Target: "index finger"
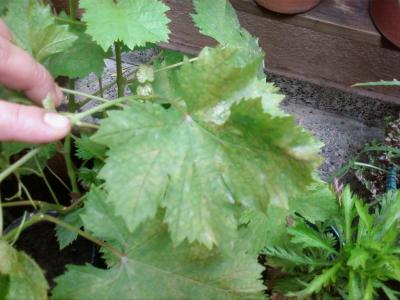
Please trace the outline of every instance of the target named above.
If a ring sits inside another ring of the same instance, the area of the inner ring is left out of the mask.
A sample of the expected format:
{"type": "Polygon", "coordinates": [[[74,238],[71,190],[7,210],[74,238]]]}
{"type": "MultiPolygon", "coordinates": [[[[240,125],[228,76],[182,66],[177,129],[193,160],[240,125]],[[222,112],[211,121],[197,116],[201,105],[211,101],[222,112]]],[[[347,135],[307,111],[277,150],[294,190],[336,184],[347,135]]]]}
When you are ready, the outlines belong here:
{"type": "Polygon", "coordinates": [[[32,58],[29,54],[11,43],[4,37],[0,36],[0,84],[4,85],[12,89],[23,91],[27,97],[40,104],[48,95],[52,96],[56,104],[60,104],[62,99],[62,93],[58,86],[55,83],[52,77],[46,69],[32,58]]]}
{"type": "Polygon", "coordinates": [[[8,40],[11,40],[12,38],[11,32],[9,30],[5,23],[0,18],[0,36],[8,40]]]}

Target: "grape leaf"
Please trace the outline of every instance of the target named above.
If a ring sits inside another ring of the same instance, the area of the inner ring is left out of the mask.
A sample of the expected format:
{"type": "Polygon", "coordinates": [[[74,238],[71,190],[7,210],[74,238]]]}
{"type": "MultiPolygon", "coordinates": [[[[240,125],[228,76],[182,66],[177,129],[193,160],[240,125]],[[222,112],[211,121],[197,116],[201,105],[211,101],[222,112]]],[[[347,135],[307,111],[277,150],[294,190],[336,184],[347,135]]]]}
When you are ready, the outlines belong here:
{"type": "Polygon", "coordinates": [[[286,115],[279,107],[280,102],[285,98],[274,85],[258,78],[258,69],[263,57],[261,53],[257,55],[249,55],[247,50],[235,48],[213,49],[206,48],[200,53],[198,61],[194,63],[184,65],[181,70],[177,71],[173,69],[168,71],[158,72],[153,86],[156,94],[169,99],[184,99],[189,108],[195,110],[199,107],[202,107],[202,112],[208,120],[220,124],[224,123],[229,115],[230,107],[244,99],[252,99],[261,98],[264,111],[273,116],[281,117],[286,115]]]}
{"type": "Polygon", "coordinates": [[[241,27],[235,11],[229,1],[225,0],[193,0],[194,6],[196,13],[191,16],[202,34],[212,37],[221,44],[230,47],[238,47],[240,48],[245,47],[255,53],[263,52],[258,45],[258,40],[252,37],[249,32],[241,27]]]}
{"type": "Polygon", "coordinates": [[[70,48],[63,52],[54,55],[50,57],[46,64],[54,77],[61,76],[66,76],[70,78],[83,78],[93,72],[99,77],[102,75],[105,65],[103,60],[110,56],[111,52],[107,53],[102,48],[92,41],[90,35],[83,33],[76,33],[78,38],[70,48]]]}
{"type": "MultiPolygon", "coordinates": [[[[263,113],[259,99],[243,101],[230,108],[227,120],[222,124],[216,124],[206,119],[207,115],[204,111],[235,92],[235,87],[240,89],[248,77],[256,76],[257,69],[254,60],[247,65],[231,69],[229,74],[224,76],[233,78],[222,86],[213,83],[219,70],[210,64],[208,69],[203,67],[204,61],[212,62],[213,56],[206,56],[192,65],[188,65],[183,69],[176,95],[182,100],[167,110],[157,104],[145,103],[136,103],[126,110],[110,112],[110,117],[102,122],[100,130],[94,135],[94,140],[110,148],[105,166],[100,173],[110,191],[109,201],[115,206],[117,215],[122,216],[132,232],[143,220],[154,217],[159,206],[167,208],[165,220],[169,225],[174,243],[181,243],[186,237],[191,242],[196,240],[210,247],[236,230],[235,203],[267,213],[269,205],[288,208],[287,197],[313,181],[312,172],[319,163],[318,153],[320,145],[305,131],[295,126],[292,117],[275,118],[263,113]],[[233,74],[238,74],[239,81],[233,74]]],[[[215,52],[218,57],[231,53],[232,49],[219,49],[215,52]]]]}
{"type": "Polygon", "coordinates": [[[282,208],[271,206],[267,214],[261,212],[254,209],[248,209],[243,212],[240,218],[240,223],[245,225],[245,229],[241,229],[242,234],[248,235],[249,242],[247,246],[250,252],[256,254],[258,253],[267,246],[272,247],[282,246],[286,245],[288,240],[287,227],[288,210],[282,208]]]}
{"type": "Polygon", "coordinates": [[[83,20],[87,22],[88,27],[87,32],[106,52],[115,41],[120,40],[131,49],[137,46],[144,46],[148,43],[164,42],[168,41],[168,37],[169,31],[168,26],[169,20],[165,14],[168,9],[168,7],[158,0],[119,0],[118,2],[111,0],[105,0],[101,1],[93,0],[80,0],[80,7],[87,10],[83,16],[83,20]]]}
{"type": "Polygon", "coordinates": [[[68,31],[67,25],[56,25],[49,6],[41,6],[37,0],[15,0],[10,3],[8,12],[5,18],[6,22],[12,31],[15,42],[30,53],[39,61],[44,62],[50,56],[56,53],[62,52],[69,48],[77,38],[76,35],[68,31]]]}
{"type": "MultiPolygon", "coordinates": [[[[5,286],[6,293],[3,299],[12,300],[19,300],[21,299],[28,300],[47,299],[47,295],[48,285],[42,271],[39,267],[29,256],[22,252],[16,250],[3,240],[0,239],[0,287],[5,286]]],[[[3,293],[0,290],[0,295],[3,293]]]]}
{"type": "Polygon", "coordinates": [[[298,213],[308,221],[313,223],[331,220],[339,216],[339,204],[336,196],[329,188],[328,184],[321,181],[308,187],[307,191],[296,195],[293,195],[290,200],[290,210],[294,213],[298,213]]]}
{"type": "Polygon", "coordinates": [[[57,285],[53,292],[53,299],[161,299],[264,299],[263,291],[264,287],[259,279],[263,268],[257,263],[256,256],[251,256],[242,251],[236,250],[236,245],[246,241],[240,239],[224,249],[216,249],[210,251],[198,245],[183,244],[175,249],[169,237],[166,226],[156,219],[140,227],[132,234],[125,226],[123,220],[115,216],[110,205],[104,201],[104,195],[98,190],[93,190],[88,198],[83,219],[86,228],[99,238],[105,239],[126,253],[126,257],[112,261],[108,261],[110,267],[107,271],[90,266],[68,266],[67,273],[56,279],[57,285]]]}
{"type": "MultiPolygon", "coordinates": [[[[59,243],[60,250],[62,250],[76,240],[78,236],[78,234],[70,230],[66,229],[63,227],[57,225],[55,229],[56,229],[56,236],[59,243]]],[[[75,227],[76,228],[81,228],[83,225],[80,216],[83,210],[84,209],[78,209],[73,212],[67,215],[60,218],[62,221],[75,227]]]]}
{"type": "Polygon", "coordinates": [[[105,158],[107,149],[103,145],[96,143],[91,140],[89,136],[83,134],[80,138],[76,138],[75,140],[76,152],[76,156],[81,159],[84,160],[90,160],[94,158],[102,160],[105,158]]]}

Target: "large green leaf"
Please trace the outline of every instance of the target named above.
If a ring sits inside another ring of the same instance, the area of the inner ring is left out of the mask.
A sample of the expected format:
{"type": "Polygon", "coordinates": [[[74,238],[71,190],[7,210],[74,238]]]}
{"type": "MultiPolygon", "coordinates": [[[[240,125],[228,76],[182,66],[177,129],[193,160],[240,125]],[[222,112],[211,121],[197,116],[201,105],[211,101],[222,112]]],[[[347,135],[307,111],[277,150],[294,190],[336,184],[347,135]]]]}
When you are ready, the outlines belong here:
{"type": "Polygon", "coordinates": [[[256,256],[247,255],[244,251],[237,250],[236,245],[240,245],[244,240],[235,241],[228,247],[209,251],[202,246],[183,244],[175,248],[168,234],[167,227],[156,219],[139,227],[133,234],[124,226],[124,221],[116,217],[111,206],[104,201],[105,195],[95,188],[89,195],[83,219],[86,228],[96,236],[110,242],[117,248],[126,253],[125,257],[118,259],[110,259],[111,254],[107,253],[109,269],[104,270],[89,266],[68,266],[66,274],[56,279],[57,285],[53,292],[53,299],[66,299],[70,300],[87,299],[263,299],[263,286],[259,279],[263,268],[257,264],[256,256]]]}
{"type": "Polygon", "coordinates": [[[258,40],[252,37],[249,32],[241,27],[235,11],[229,1],[225,0],[192,0],[195,8],[196,14],[192,15],[194,22],[202,34],[209,36],[213,38],[223,45],[231,47],[244,47],[256,53],[261,51],[258,45],[258,40]]]}
{"type": "Polygon", "coordinates": [[[17,44],[32,54],[38,60],[42,62],[46,60],[51,55],[62,52],[69,48],[77,38],[76,35],[68,31],[67,25],[56,25],[51,11],[49,6],[43,6],[36,0],[15,0],[10,3],[8,12],[5,18],[5,20],[13,33],[14,39],[17,44]]]}
{"type": "Polygon", "coordinates": [[[205,123],[188,115],[183,114],[174,108],[167,110],[155,104],[135,104],[125,111],[110,112],[110,118],[102,122],[101,128],[95,136],[95,141],[106,144],[111,148],[105,168],[101,171],[100,176],[105,179],[110,192],[109,201],[115,205],[117,214],[123,217],[132,231],[139,223],[154,216],[159,206],[164,206],[167,210],[165,221],[169,224],[173,240],[178,243],[187,238],[191,241],[197,240],[209,247],[237,228],[234,213],[235,203],[267,212],[270,204],[284,208],[288,206],[287,197],[312,181],[312,173],[319,160],[317,154],[319,146],[310,136],[295,126],[292,118],[272,118],[261,112],[260,101],[254,100],[240,103],[233,108],[229,120],[222,126],[205,123]]]}
{"type": "Polygon", "coordinates": [[[87,9],[82,19],[87,22],[88,27],[87,32],[106,52],[115,41],[120,40],[131,49],[137,46],[144,46],[148,43],[164,42],[168,41],[168,37],[169,31],[168,26],[169,20],[165,14],[168,9],[168,7],[158,0],[120,0],[118,1],[108,0],[99,1],[95,0],[80,0],[80,7],[87,9]]]}
{"type": "Polygon", "coordinates": [[[17,251],[3,240],[0,239],[0,286],[3,290],[0,290],[0,295],[5,297],[0,299],[15,300],[40,300],[47,299],[47,295],[48,285],[42,271],[36,263],[28,256],[25,253],[17,251]],[[5,291],[5,295],[1,294],[5,291]]]}

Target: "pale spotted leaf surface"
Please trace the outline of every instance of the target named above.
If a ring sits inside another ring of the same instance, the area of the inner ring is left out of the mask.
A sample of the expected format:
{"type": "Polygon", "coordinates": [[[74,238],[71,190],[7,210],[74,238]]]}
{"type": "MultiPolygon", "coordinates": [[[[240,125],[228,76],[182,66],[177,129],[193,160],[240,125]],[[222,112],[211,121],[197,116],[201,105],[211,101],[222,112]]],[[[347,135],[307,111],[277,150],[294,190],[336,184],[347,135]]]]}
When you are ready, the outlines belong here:
{"type": "Polygon", "coordinates": [[[166,208],[165,221],[169,226],[173,241],[178,244],[186,239],[190,242],[197,241],[210,248],[235,233],[237,225],[236,213],[237,205],[255,209],[266,213],[271,205],[288,209],[288,196],[314,181],[312,175],[320,160],[318,154],[320,144],[309,134],[295,125],[292,117],[275,118],[263,112],[260,98],[237,101],[230,105],[225,122],[212,122],[206,112],[222,100],[228,98],[244,85],[255,77],[257,72],[256,60],[245,61],[240,50],[220,49],[211,51],[207,49],[206,54],[195,63],[187,65],[178,72],[176,78],[186,77],[183,83],[178,81],[175,95],[178,99],[170,109],[151,103],[135,103],[125,110],[109,112],[109,118],[102,121],[100,129],[93,140],[110,148],[105,166],[100,174],[110,192],[107,202],[114,204],[116,215],[122,216],[131,232],[143,221],[154,217],[159,207],[166,208]],[[219,70],[211,66],[221,57],[231,58],[225,62],[233,66],[224,68],[226,78],[233,78],[219,89],[212,82],[218,75],[219,70]],[[184,91],[192,81],[192,93],[184,91]],[[241,78],[240,82],[235,78],[235,74],[241,78]]]}
{"type": "Polygon", "coordinates": [[[236,246],[247,241],[242,238],[234,242],[228,247],[211,251],[200,245],[189,245],[185,243],[178,247],[174,246],[168,234],[167,226],[157,219],[138,227],[133,234],[127,229],[122,219],[115,216],[112,206],[104,200],[106,196],[103,192],[94,188],[89,195],[84,214],[82,218],[86,229],[99,238],[104,239],[122,252],[126,253],[126,257],[119,258],[106,251],[106,256],[109,269],[99,269],[92,266],[69,266],[65,274],[56,279],[57,285],[53,292],[53,299],[83,300],[90,299],[197,299],[264,299],[264,288],[260,279],[263,268],[257,263],[256,256],[249,255],[236,246]]]}

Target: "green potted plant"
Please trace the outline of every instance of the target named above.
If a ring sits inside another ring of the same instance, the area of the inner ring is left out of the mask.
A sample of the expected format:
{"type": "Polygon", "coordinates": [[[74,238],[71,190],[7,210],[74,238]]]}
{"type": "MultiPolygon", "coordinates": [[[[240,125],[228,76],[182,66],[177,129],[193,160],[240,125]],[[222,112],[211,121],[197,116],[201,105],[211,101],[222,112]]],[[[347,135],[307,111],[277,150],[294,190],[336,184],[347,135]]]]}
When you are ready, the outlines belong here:
{"type": "Polygon", "coordinates": [[[307,11],[311,9],[320,3],[320,0],[256,0],[257,3],[263,7],[275,12],[287,14],[292,14],[299,13],[307,11]]]}
{"type": "Polygon", "coordinates": [[[373,20],[379,31],[391,42],[398,47],[400,47],[400,0],[387,0],[383,1],[379,0],[370,0],[370,13],[373,20]]]}

